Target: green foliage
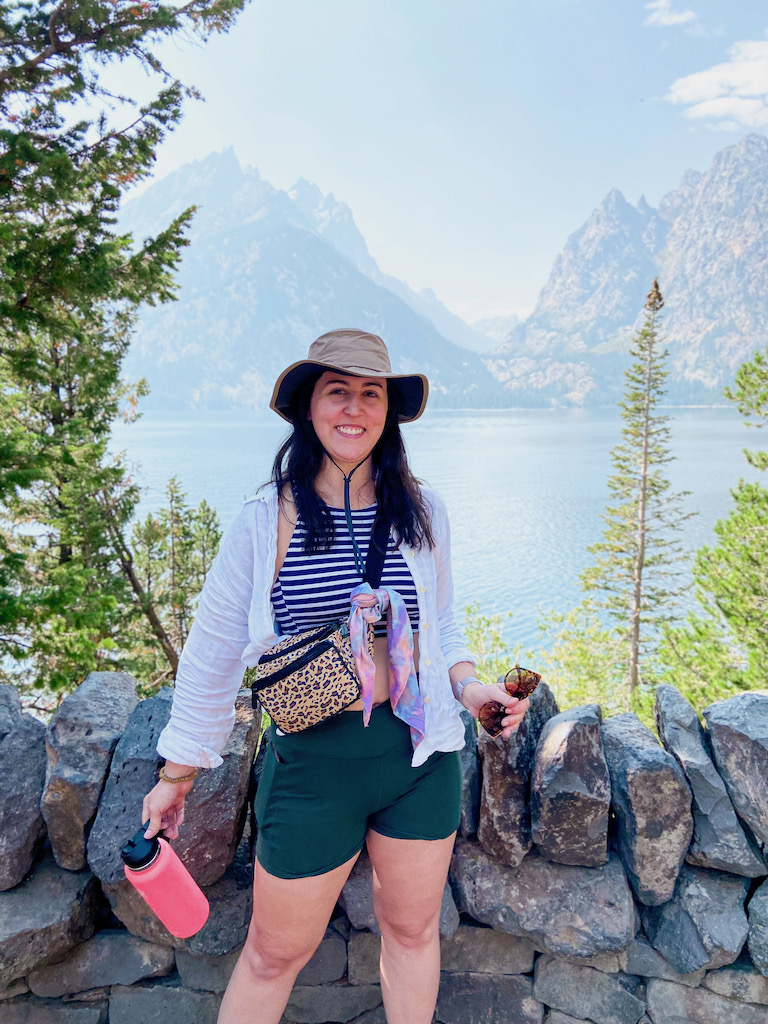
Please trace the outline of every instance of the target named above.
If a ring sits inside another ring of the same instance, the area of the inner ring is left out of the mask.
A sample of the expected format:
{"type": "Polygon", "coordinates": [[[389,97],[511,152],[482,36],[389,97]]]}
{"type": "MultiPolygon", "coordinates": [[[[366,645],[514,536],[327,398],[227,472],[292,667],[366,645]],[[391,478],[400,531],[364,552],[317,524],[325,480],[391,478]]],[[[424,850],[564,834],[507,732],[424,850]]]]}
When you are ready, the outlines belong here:
{"type": "Polygon", "coordinates": [[[524,651],[521,644],[511,646],[504,640],[503,631],[504,618],[511,622],[512,616],[509,612],[505,617],[500,614],[489,616],[480,614],[479,603],[475,602],[465,608],[462,629],[469,648],[476,657],[476,667],[478,676],[485,682],[495,682],[516,664],[530,662],[530,653],[524,651]]]}
{"type": "Polygon", "coordinates": [[[191,209],[141,244],[116,230],[116,217],[125,188],[151,174],[157,146],[180,119],[183,96],[195,94],[163,69],[152,48],[164,39],[195,36],[201,39],[227,28],[246,0],[195,0],[177,7],[146,0],[84,0],[74,4],[27,1],[0,9],[0,362],[0,431],[4,469],[0,470],[0,650],[5,668],[14,659],[37,686],[70,689],[92,668],[120,662],[127,624],[138,609],[145,617],[170,666],[178,655],[149,594],[138,585],[125,535],[139,497],[122,461],[107,454],[111,428],[119,414],[131,418],[145,387],[122,381],[121,369],[140,305],[171,300],[191,209]],[[126,97],[111,95],[100,79],[103,68],[129,61],[141,66],[162,84],[155,98],[143,107],[126,97]]]}
{"type": "MultiPolygon", "coordinates": [[[[667,629],[661,649],[666,661],[666,678],[676,683],[692,700],[707,703],[741,690],[765,687],[768,658],[768,492],[762,483],[742,480],[732,492],[733,504],[730,514],[715,525],[716,545],[702,548],[697,554],[693,572],[699,611],[690,614],[684,626],[667,629]]],[[[763,426],[768,412],[768,361],[765,353],[758,353],[738,370],[735,388],[726,391],[752,426],[763,426]]],[[[768,451],[744,452],[749,463],[760,470],[768,469],[768,451]]]]}

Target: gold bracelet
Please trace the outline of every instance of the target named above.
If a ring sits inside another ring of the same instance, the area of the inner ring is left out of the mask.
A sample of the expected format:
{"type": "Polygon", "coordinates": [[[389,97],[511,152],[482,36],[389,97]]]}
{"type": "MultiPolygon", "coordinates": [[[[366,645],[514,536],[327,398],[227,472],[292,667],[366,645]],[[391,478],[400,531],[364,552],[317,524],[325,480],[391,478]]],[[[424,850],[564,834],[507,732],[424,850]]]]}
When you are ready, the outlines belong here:
{"type": "Polygon", "coordinates": [[[199,774],[199,768],[194,768],[192,772],[186,775],[178,777],[170,777],[165,774],[165,766],[161,766],[159,774],[159,780],[175,784],[195,780],[199,774]]]}

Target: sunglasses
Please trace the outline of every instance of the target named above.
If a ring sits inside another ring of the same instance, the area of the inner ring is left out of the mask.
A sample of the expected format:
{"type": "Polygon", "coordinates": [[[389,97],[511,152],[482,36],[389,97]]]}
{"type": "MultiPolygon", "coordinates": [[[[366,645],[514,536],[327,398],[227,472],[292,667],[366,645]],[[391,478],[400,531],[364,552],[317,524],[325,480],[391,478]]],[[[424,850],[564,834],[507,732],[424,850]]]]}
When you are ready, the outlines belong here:
{"type": "MultiPolygon", "coordinates": [[[[504,686],[510,696],[522,700],[529,696],[537,687],[541,679],[541,675],[531,670],[516,665],[510,669],[500,681],[504,686]]],[[[497,737],[502,731],[502,721],[508,714],[506,707],[497,701],[490,701],[481,708],[478,717],[479,722],[492,737],[497,737]]]]}

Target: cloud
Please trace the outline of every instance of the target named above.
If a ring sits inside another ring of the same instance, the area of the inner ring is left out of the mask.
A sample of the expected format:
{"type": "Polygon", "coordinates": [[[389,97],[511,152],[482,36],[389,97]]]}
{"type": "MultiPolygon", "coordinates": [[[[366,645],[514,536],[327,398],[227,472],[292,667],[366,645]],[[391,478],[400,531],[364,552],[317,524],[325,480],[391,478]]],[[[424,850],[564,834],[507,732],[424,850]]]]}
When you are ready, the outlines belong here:
{"type": "Polygon", "coordinates": [[[681,78],[673,82],[666,97],[672,103],[686,106],[684,114],[687,118],[708,121],[712,126],[728,130],[768,127],[768,39],[737,42],[728,49],[729,61],[681,78]]]}
{"type": "Polygon", "coordinates": [[[685,24],[696,20],[698,16],[693,10],[686,10],[681,12],[673,11],[671,6],[672,0],[654,0],[645,4],[645,8],[651,12],[644,21],[644,25],[656,27],[667,27],[685,24]]]}

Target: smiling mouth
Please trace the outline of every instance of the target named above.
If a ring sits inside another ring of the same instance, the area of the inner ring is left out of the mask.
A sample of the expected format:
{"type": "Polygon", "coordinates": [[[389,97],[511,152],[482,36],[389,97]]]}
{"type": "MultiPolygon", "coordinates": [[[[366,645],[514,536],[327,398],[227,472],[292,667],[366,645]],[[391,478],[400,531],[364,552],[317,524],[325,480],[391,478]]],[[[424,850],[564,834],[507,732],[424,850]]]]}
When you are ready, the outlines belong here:
{"type": "Polygon", "coordinates": [[[335,429],[344,436],[353,437],[357,437],[361,435],[365,432],[363,428],[344,427],[340,426],[335,429]]]}

